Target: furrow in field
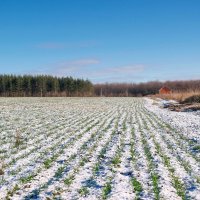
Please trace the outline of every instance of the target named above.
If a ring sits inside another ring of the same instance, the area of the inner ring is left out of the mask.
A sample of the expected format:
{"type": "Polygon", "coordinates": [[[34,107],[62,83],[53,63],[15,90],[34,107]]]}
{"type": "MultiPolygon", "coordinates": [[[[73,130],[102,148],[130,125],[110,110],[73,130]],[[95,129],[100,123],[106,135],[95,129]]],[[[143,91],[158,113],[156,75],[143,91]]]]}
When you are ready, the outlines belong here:
{"type": "MultiPolygon", "coordinates": [[[[13,132],[16,132],[16,130],[22,130],[23,134],[25,132],[30,135],[22,134],[25,136],[29,136],[25,139],[31,139],[37,131],[38,129],[39,131],[41,127],[42,128],[47,125],[47,129],[46,130],[50,129],[51,127],[55,127],[59,121],[63,119],[67,120],[76,116],[81,116],[81,115],[85,116],[85,114],[93,114],[92,112],[87,113],[86,110],[80,111],[82,110],[78,110],[78,112],[72,112],[70,111],[71,109],[64,110],[60,110],[60,107],[58,110],[50,108],[47,103],[44,108],[41,104],[35,106],[39,108],[37,109],[36,110],[34,105],[32,105],[26,109],[19,107],[21,109],[18,109],[19,113],[12,110],[11,113],[9,111],[7,114],[3,113],[4,115],[3,120],[10,122],[11,128],[10,132],[11,134],[6,133],[6,138],[4,139],[12,140],[13,136],[13,132]],[[37,126],[34,130],[34,124],[37,124],[37,126]],[[30,109],[32,112],[31,116],[30,114],[30,109]],[[26,122],[25,124],[23,123],[26,122]]],[[[2,134],[0,136],[4,135],[5,138],[5,134],[2,134]]],[[[5,127],[9,127],[7,126],[2,126],[5,127]]],[[[55,104],[54,107],[52,108],[55,108],[55,104]]],[[[45,134],[45,129],[44,132],[45,134]]],[[[72,110],[73,111],[73,107],[72,110]]]]}
{"type": "Polygon", "coordinates": [[[166,141],[163,137],[163,136],[160,131],[150,126],[150,122],[149,124],[148,131],[152,138],[151,139],[151,143],[153,139],[153,141],[155,146],[159,152],[162,159],[169,171],[170,176],[171,174],[172,183],[176,189],[177,190],[177,194],[183,199],[188,198],[198,198],[200,194],[199,189],[199,184],[194,182],[195,178],[196,177],[192,177],[188,170],[186,170],[186,167],[182,164],[184,164],[181,160],[179,156],[180,155],[173,153],[177,150],[172,146],[168,145],[168,141],[166,141]]]}
{"type": "Polygon", "coordinates": [[[151,115],[165,123],[174,129],[178,130],[178,131],[182,136],[187,138],[191,140],[191,141],[195,140],[199,142],[200,142],[200,139],[199,130],[200,132],[199,116],[196,116],[191,113],[183,112],[173,112],[169,111],[166,109],[162,109],[157,106],[151,104],[153,103],[151,99],[145,99],[145,106],[144,104],[145,109],[149,111],[151,114],[151,115]]]}
{"type": "Polygon", "coordinates": [[[173,199],[181,199],[181,197],[179,197],[175,188],[174,187],[172,178],[168,169],[165,165],[162,159],[162,156],[160,155],[152,137],[152,134],[148,125],[146,128],[146,125],[142,118],[143,124],[143,128],[142,133],[143,131],[143,136],[146,140],[148,148],[149,151],[152,157],[153,165],[155,166],[154,170],[157,175],[157,184],[158,194],[157,199],[164,199],[168,200],[173,199]]]}
{"type": "MultiPolygon", "coordinates": [[[[58,168],[60,164],[55,162],[58,160],[66,159],[66,155],[68,157],[70,157],[70,155],[73,154],[73,151],[69,152],[68,151],[67,149],[64,149],[64,152],[61,148],[61,156],[57,157],[56,159],[54,162],[55,163],[52,170],[52,168],[51,168],[47,170],[45,169],[44,171],[44,165],[38,165],[39,168],[33,170],[31,174],[26,175],[26,177],[20,179],[23,180],[22,183],[18,182],[13,182],[13,186],[17,184],[19,184],[18,185],[19,189],[23,189],[19,185],[25,185],[24,187],[29,187],[31,186],[27,186],[27,183],[32,182],[33,179],[33,186],[37,185],[35,184],[37,183],[38,184],[42,183],[40,181],[47,178],[49,176],[51,176],[54,170],[55,172],[56,168],[58,168]],[[67,154],[71,154],[69,155],[67,154]],[[63,158],[64,156],[65,158],[63,158]],[[35,181],[36,183],[34,183],[35,181]],[[48,173],[48,176],[47,175],[48,173]]],[[[84,133],[87,131],[87,128],[96,129],[96,127],[98,120],[96,119],[93,123],[93,125],[90,124],[86,129],[86,131],[79,133],[79,136],[78,134],[77,139],[82,140],[81,142],[84,142],[90,136],[90,132],[84,133]],[[84,138],[83,139],[83,134],[86,137],[84,138]]],[[[77,147],[80,145],[77,146],[78,140],[77,142],[76,139],[69,143],[70,146],[75,143],[77,147]]],[[[12,193],[12,189],[11,192],[9,193],[12,193]]],[[[89,129],[88,131],[90,131],[89,129]]],[[[68,145],[67,146],[68,148],[68,145]]],[[[15,188],[14,189],[15,191],[15,188]]]]}
{"type": "Polygon", "coordinates": [[[73,147],[74,148],[70,149],[70,153],[67,149],[62,153],[62,155],[58,157],[55,161],[54,165],[50,168],[46,170],[41,170],[41,171],[34,179],[34,180],[29,183],[28,182],[29,187],[23,191],[23,195],[30,193],[29,197],[36,195],[37,196],[38,195],[38,191],[40,191],[51,185],[56,181],[60,180],[59,176],[68,172],[70,166],[74,165],[78,159],[78,157],[81,157],[85,150],[88,144],[92,142],[94,137],[96,133],[100,131],[103,127],[100,127],[106,122],[104,121],[99,124],[95,126],[90,130],[86,133],[79,138],[78,139],[73,145],[73,147]],[[55,162],[59,160],[63,162],[55,162]],[[93,134],[91,133],[94,132],[93,134]]]}
{"type": "Polygon", "coordinates": [[[155,199],[155,200],[159,199],[160,195],[159,184],[159,179],[157,171],[157,166],[155,165],[154,158],[150,150],[150,145],[149,147],[148,141],[149,137],[146,138],[144,132],[144,125],[142,120],[140,116],[141,116],[141,112],[137,112],[136,117],[137,123],[135,127],[136,131],[136,138],[138,138],[138,142],[140,146],[138,146],[138,153],[140,157],[141,155],[141,165],[139,162],[138,169],[140,166],[143,175],[146,176],[145,185],[142,185],[146,196],[143,198],[148,199],[155,199]]]}
{"type": "MultiPolygon", "coordinates": [[[[111,137],[113,129],[113,125],[116,121],[116,119],[112,117],[111,119],[107,121],[106,126],[95,140],[92,145],[88,150],[87,148],[87,154],[83,157],[81,157],[81,158],[77,164],[72,166],[74,167],[64,176],[63,176],[61,180],[52,186],[54,188],[52,193],[52,188],[48,188],[48,190],[41,193],[52,194],[52,195],[56,194],[55,188],[62,188],[58,197],[73,199],[76,197],[74,196],[80,196],[76,198],[81,198],[81,195],[84,196],[84,189],[82,188],[81,187],[82,183],[87,182],[87,180],[90,176],[92,172],[92,168],[97,160],[97,156],[101,150],[102,149],[102,145],[111,137]],[[77,188],[80,188],[78,191],[77,188]]],[[[86,191],[87,191],[85,186],[85,192],[86,191]]]]}
{"type": "Polygon", "coordinates": [[[108,171],[104,171],[104,177],[100,176],[98,177],[103,183],[103,187],[101,193],[101,198],[103,199],[107,199],[112,198],[112,194],[113,194],[115,176],[118,168],[121,161],[122,152],[125,146],[125,144],[124,140],[126,132],[126,127],[127,129],[125,122],[126,124],[127,117],[128,115],[126,111],[124,111],[125,116],[121,125],[119,123],[119,127],[118,130],[120,134],[117,147],[113,153],[113,155],[109,155],[111,159],[110,161],[107,161],[107,167],[106,165],[108,171]]]}
{"type": "Polygon", "coordinates": [[[41,135],[41,137],[39,132],[38,135],[37,134],[30,143],[26,143],[27,148],[25,150],[24,148],[20,151],[18,153],[14,154],[14,152],[8,152],[9,156],[9,159],[7,159],[7,163],[6,164],[7,166],[12,165],[14,166],[14,169],[17,165],[17,161],[21,161],[21,158],[25,158],[27,161],[27,158],[30,154],[35,152],[36,150],[39,154],[40,152],[38,151],[42,151],[42,147],[44,149],[48,144],[49,143],[53,142],[57,139],[58,140],[60,135],[59,132],[60,131],[62,133],[69,132],[69,126],[72,125],[73,121],[72,121],[67,125],[60,125],[60,128],[58,132],[58,128],[56,127],[47,131],[45,135],[41,135]]]}
{"type": "Polygon", "coordinates": [[[154,113],[151,112],[146,109],[143,109],[144,113],[146,113],[149,117],[150,119],[154,119],[155,122],[159,125],[161,129],[165,130],[175,138],[181,147],[184,147],[199,163],[200,161],[200,152],[194,150],[195,146],[199,144],[200,144],[200,137],[198,133],[195,133],[195,131],[187,130],[189,131],[185,130],[178,129],[178,127],[172,127],[169,123],[164,121],[158,116],[154,113]]]}
{"type": "MultiPolygon", "coordinates": [[[[52,148],[53,144],[56,148],[56,145],[59,145],[64,139],[65,141],[65,135],[67,139],[69,137],[68,132],[65,132],[65,128],[63,131],[63,134],[67,134],[60,137],[60,133],[62,133],[62,130],[59,134],[59,132],[55,132],[58,133],[54,135],[57,137],[53,137],[53,139],[49,141],[48,139],[43,141],[45,143],[41,144],[38,148],[34,149],[36,150],[39,148],[39,152],[38,150],[36,156],[34,152],[35,151],[32,151],[26,154],[15,159],[15,162],[13,162],[11,167],[9,168],[7,163],[7,169],[6,169],[4,178],[6,181],[10,181],[6,179],[6,175],[7,173],[9,177],[10,172],[11,173],[14,175],[17,174],[19,178],[20,177],[21,177],[19,173],[21,171],[22,175],[24,170],[25,174],[26,174],[26,165],[30,174],[30,172],[31,168],[35,168],[35,165],[37,165],[41,163],[42,162],[41,158],[45,156],[44,152],[46,152],[46,156],[48,156],[50,150],[54,150],[52,148]],[[32,163],[34,162],[35,164],[33,165],[32,163]],[[22,169],[23,169],[22,172],[21,169],[22,169]],[[48,148],[49,146],[49,150],[48,148]],[[26,157],[27,156],[29,157],[26,157]]],[[[73,135],[73,133],[69,133],[72,135],[73,135]]],[[[37,143],[36,145],[38,145],[37,143]]],[[[13,182],[13,179],[12,180],[13,182]]]]}
{"type": "MultiPolygon", "coordinates": [[[[114,200],[118,199],[125,200],[131,200],[136,198],[136,193],[133,191],[132,184],[133,173],[131,165],[131,141],[130,143],[131,137],[131,133],[130,118],[128,122],[128,120],[126,120],[124,129],[123,131],[125,132],[124,139],[124,145],[123,149],[121,153],[120,162],[115,168],[115,175],[113,180],[112,181],[113,185],[111,193],[109,198],[107,199],[114,200]]],[[[130,114],[132,114],[131,110],[130,109],[130,114]]]]}
{"type": "Polygon", "coordinates": [[[84,198],[89,199],[102,199],[103,195],[107,196],[109,192],[107,191],[108,192],[105,191],[106,185],[110,179],[113,175],[112,167],[112,163],[113,159],[117,160],[116,159],[117,152],[119,151],[119,146],[122,135],[120,134],[122,134],[119,127],[121,127],[124,119],[124,113],[120,116],[118,111],[119,116],[118,121],[115,125],[114,130],[111,135],[111,136],[104,146],[101,149],[98,156],[97,157],[97,161],[93,167],[92,172],[92,176],[83,184],[82,188],[79,188],[79,192],[80,191],[85,188],[87,189],[89,194],[84,198]]]}
{"type": "MultiPolygon", "coordinates": [[[[153,199],[153,192],[150,174],[149,173],[148,161],[145,155],[145,152],[143,146],[141,132],[141,125],[137,122],[139,122],[139,119],[135,112],[135,120],[132,125],[132,158],[133,162],[132,166],[134,170],[133,171],[134,185],[139,187],[141,187],[136,189],[140,190],[138,195],[136,195],[140,198],[149,199],[153,199]],[[141,190],[142,187],[142,192],[141,190]],[[133,137],[134,135],[134,139],[133,137]]],[[[135,106],[135,108],[137,111],[138,112],[140,105],[138,102],[137,103],[135,106]]]]}
{"type": "Polygon", "coordinates": [[[200,168],[199,159],[192,153],[188,149],[189,144],[187,145],[176,136],[176,132],[175,130],[175,134],[171,132],[166,128],[160,125],[162,122],[157,123],[157,121],[152,120],[154,119],[149,119],[149,116],[147,116],[149,123],[151,123],[154,128],[154,129],[158,130],[163,140],[167,145],[170,150],[171,148],[171,152],[179,161],[183,165],[185,169],[192,177],[198,181],[196,182],[200,182],[200,168]]]}
{"type": "Polygon", "coordinates": [[[143,186],[143,182],[141,174],[141,167],[138,166],[140,165],[139,162],[140,162],[139,157],[139,152],[137,152],[138,149],[136,148],[137,146],[138,141],[136,139],[136,131],[135,127],[136,121],[135,114],[136,110],[136,106],[135,105],[131,118],[131,122],[130,126],[131,130],[130,146],[130,154],[131,156],[130,161],[131,173],[132,171],[131,178],[131,184],[133,188],[135,195],[135,200],[144,199],[144,197],[145,195],[148,200],[146,192],[144,190],[143,186]]]}
{"type": "MultiPolygon", "coordinates": [[[[72,136],[73,133],[79,131],[81,124],[81,123],[77,121],[76,120],[74,125],[72,120],[72,122],[58,130],[54,129],[52,130],[40,140],[33,143],[35,143],[34,148],[30,149],[26,149],[25,151],[21,151],[19,155],[17,155],[13,158],[9,159],[11,161],[6,165],[12,164],[15,169],[16,169],[18,163],[21,163],[26,164],[20,159],[25,159],[26,161],[30,160],[28,156],[33,153],[37,152],[36,158],[34,154],[34,160],[37,161],[37,155],[39,160],[42,157],[45,152],[49,152],[49,150],[53,151],[53,146],[60,144],[60,142],[64,140],[65,137],[70,139],[69,136],[72,136]],[[79,127],[75,129],[70,128],[74,126],[75,126],[79,127]],[[48,149],[49,145],[51,146],[51,149],[48,149]],[[15,162],[20,161],[17,163],[15,162]]],[[[92,121],[93,123],[93,120],[87,121],[84,120],[85,123],[86,121],[89,125],[92,121]]],[[[84,127],[83,132],[88,128],[85,129],[84,127]]],[[[32,144],[28,145],[31,146],[31,145],[32,144]]],[[[31,159],[33,159],[32,156],[31,159]]]]}
{"type": "MultiPolygon", "coordinates": [[[[28,142],[31,144],[35,144],[34,143],[30,143],[34,141],[35,137],[38,137],[38,135],[45,133],[50,130],[54,128],[55,129],[60,127],[56,125],[61,123],[59,122],[62,122],[62,119],[58,118],[52,118],[52,116],[44,116],[43,115],[46,115],[46,112],[41,114],[43,116],[37,116],[39,118],[37,119],[33,118],[29,119],[29,123],[23,125],[23,123],[18,122],[16,123],[16,120],[10,119],[11,123],[12,126],[8,129],[8,132],[6,132],[6,136],[7,140],[0,146],[0,148],[7,149],[7,151],[10,151],[16,153],[21,149],[25,148],[28,142]],[[20,146],[16,146],[15,142],[17,133],[19,133],[23,138],[24,144],[23,142],[20,146]],[[34,124],[37,124],[35,128],[34,129],[34,124]],[[31,127],[29,127],[30,121],[31,123],[31,127]],[[20,127],[16,126],[17,123],[17,126],[19,123],[20,127]],[[43,119],[41,121],[41,118],[45,118],[43,119]],[[10,135],[8,134],[10,131],[10,135]]],[[[22,114],[23,115],[19,115],[22,120],[26,119],[26,115],[22,114]]],[[[68,120],[74,119],[72,118],[76,116],[75,112],[72,116],[70,116],[68,120]]],[[[30,118],[28,115],[27,118],[30,118]]],[[[67,114],[66,112],[66,116],[68,116],[67,114]]],[[[15,113],[14,116],[16,115],[15,113]]]]}
{"type": "MultiPolygon", "coordinates": [[[[38,132],[39,131],[34,131],[33,133],[34,137],[30,136],[29,141],[25,141],[25,146],[21,146],[23,145],[23,143],[18,146],[14,148],[13,147],[14,143],[15,145],[15,141],[12,141],[12,146],[7,146],[8,151],[10,148],[11,152],[7,151],[6,154],[9,155],[9,159],[7,159],[8,164],[10,163],[14,164],[15,160],[19,158],[17,157],[26,157],[22,155],[26,154],[27,155],[30,151],[31,153],[39,148],[34,146],[42,142],[44,142],[44,144],[42,144],[42,146],[47,143],[47,142],[51,142],[52,139],[53,141],[55,137],[58,136],[59,132],[59,129],[61,132],[63,128],[69,126],[71,126],[73,122],[78,122],[76,115],[72,116],[72,118],[63,120],[57,120],[56,123],[54,122],[53,124],[57,124],[52,126],[43,127],[43,129],[38,132]],[[75,118],[76,118],[76,120],[72,119],[75,118]],[[12,156],[10,155],[15,154],[12,156]],[[13,148],[14,150],[14,151],[12,150],[13,148]],[[19,150],[22,149],[21,151],[19,150]]],[[[23,142],[24,138],[22,141],[23,142]]]]}

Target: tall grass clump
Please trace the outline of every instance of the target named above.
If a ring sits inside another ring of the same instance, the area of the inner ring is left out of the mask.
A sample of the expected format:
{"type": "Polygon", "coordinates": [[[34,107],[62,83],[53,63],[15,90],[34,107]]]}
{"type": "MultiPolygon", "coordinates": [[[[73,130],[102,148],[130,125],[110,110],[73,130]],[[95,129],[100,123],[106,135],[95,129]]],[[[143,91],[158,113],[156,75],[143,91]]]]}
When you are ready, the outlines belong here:
{"type": "Polygon", "coordinates": [[[17,130],[14,137],[15,139],[15,147],[19,147],[23,142],[23,138],[21,132],[18,130],[17,130]]]}

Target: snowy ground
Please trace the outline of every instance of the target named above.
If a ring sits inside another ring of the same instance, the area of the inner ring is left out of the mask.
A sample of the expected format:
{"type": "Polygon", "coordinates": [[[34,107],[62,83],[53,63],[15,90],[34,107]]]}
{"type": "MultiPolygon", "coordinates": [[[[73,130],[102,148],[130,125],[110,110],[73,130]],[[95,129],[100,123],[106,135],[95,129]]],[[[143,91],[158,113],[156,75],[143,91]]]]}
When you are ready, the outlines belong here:
{"type": "Polygon", "coordinates": [[[150,200],[157,199],[168,200],[191,199],[200,200],[200,116],[192,113],[179,113],[159,108],[151,99],[133,98],[0,98],[0,199],[10,199],[14,200],[27,199],[43,199],[47,200],[54,199],[74,200],[79,199],[91,200],[100,199],[121,200],[144,199],[150,200]]]}

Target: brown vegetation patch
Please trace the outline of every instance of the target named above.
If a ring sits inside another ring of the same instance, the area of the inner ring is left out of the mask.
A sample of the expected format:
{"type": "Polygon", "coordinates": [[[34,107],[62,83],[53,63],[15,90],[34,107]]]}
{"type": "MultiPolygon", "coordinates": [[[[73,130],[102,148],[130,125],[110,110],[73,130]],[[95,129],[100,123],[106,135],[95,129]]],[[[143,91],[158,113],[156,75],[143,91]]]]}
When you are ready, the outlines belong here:
{"type": "Polygon", "coordinates": [[[193,95],[187,98],[183,101],[180,103],[200,103],[200,94],[198,95],[193,95]]]}
{"type": "Polygon", "coordinates": [[[168,108],[169,110],[174,111],[181,112],[196,111],[200,110],[200,104],[190,104],[192,105],[184,104],[180,104],[176,105],[170,105],[168,108]]]}
{"type": "Polygon", "coordinates": [[[169,94],[157,94],[153,96],[155,97],[167,100],[174,100],[180,103],[200,103],[200,91],[187,91],[183,92],[173,92],[169,94]]]}

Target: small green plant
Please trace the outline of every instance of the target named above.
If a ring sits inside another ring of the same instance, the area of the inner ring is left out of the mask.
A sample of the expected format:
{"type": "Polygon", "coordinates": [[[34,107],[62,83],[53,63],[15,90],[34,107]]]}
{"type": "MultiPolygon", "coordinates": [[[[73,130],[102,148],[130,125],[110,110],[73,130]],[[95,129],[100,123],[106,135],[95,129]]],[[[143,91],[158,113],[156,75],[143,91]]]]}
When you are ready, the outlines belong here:
{"type": "MultiPolygon", "coordinates": [[[[46,166],[44,167],[48,169],[49,168],[50,168],[52,163],[58,158],[59,154],[62,154],[63,149],[62,148],[59,152],[59,153],[54,154],[54,155],[46,160],[45,160],[43,164],[46,166]]],[[[53,151],[54,147],[53,146],[51,151],[53,151]]]]}
{"type": "Polygon", "coordinates": [[[101,151],[99,157],[98,155],[99,159],[103,159],[105,156],[106,150],[105,146],[101,151]]]}
{"type": "Polygon", "coordinates": [[[36,175],[32,174],[25,177],[22,177],[20,180],[22,184],[24,184],[30,182],[35,176],[36,175]]]}
{"type": "Polygon", "coordinates": [[[191,173],[192,169],[190,163],[188,161],[182,160],[182,164],[186,170],[187,171],[191,173]]]}
{"type": "Polygon", "coordinates": [[[102,198],[105,199],[106,199],[108,195],[111,191],[111,182],[107,182],[104,187],[102,193],[102,198]]]}
{"type": "Polygon", "coordinates": [[[100,167],[100,164],[98,163],[96,163],[93,169],[93,172],[95,176],[99,171],[100,167]]]}
{"type": "Polygon", "coordinates": [[[64,182],[67,186],[71,185],[73,181],[74,177],[74,175],[71,175],[71,176],[65,179],[64,182]]]}
{"type": "Polygon", "coordinates": [[[118,155],[114,157],[111,162],[112,162],[112,163],[115,167],[119,166],[119,165],[121,162],[120,156],[118,155]]]}
{"type": "Polygon", "coordinates": [[[186,196],[184,184],[182,183],[181,182],[178,178],[174,176],[173,179],[173,184],[176,190],[177,190],[177,194],[184,200],[188,199],[186,197],[186,196]]]}
{"type": "Polygon", "coordinates": [[[89,191],[87,187],[82,187],[82,188],[78,190],[78,193],[82,196],[86,197],[89,193],[89,191]]]}
{"type": "Polygon", "coordinates": [[[51,166],[52,160],[50,159],[48,159],[44,161],[44,165],[46,169],[50,168],[51,166]]]}
{"type": "Polygon", "coordinates": [[[62,166],[60,167],[59,167],[55,174],[56,179],[57,178],[60,178],[61,177],[63,172],[65,168],[62,166]]]}
{"type": "Polygon", "coordinates": [[[136,178],[132,178],[132,180],[131,181],[135,191],[137,192],[135,193],[141,193],[143,191],[141,183],[139,181],[138,182],[136,178]]]}
{"type": "Polygon", "coordinates": [[[83,158],[80,163],[80,166],[84,166],[87,161],[88,163],[88,158],[83,158]]]}
{"type": "Polygon", "coordinates": [[[193,150],[196,151],[200,151],[200,145],[197,145],[193,147],[193,150]]]}

